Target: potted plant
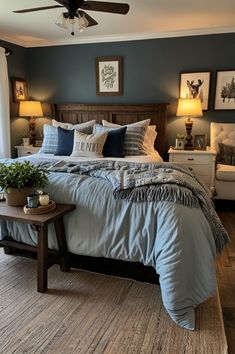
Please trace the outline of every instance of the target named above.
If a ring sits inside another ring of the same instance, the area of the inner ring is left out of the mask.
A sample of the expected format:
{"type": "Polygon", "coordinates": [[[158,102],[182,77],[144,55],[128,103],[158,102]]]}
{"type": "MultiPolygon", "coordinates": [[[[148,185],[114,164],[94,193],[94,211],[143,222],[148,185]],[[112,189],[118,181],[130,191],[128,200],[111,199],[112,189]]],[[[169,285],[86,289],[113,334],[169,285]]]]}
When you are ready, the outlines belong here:
{"type": "Polygon", "coordinates": [[[16,206],[25,205],[27,202],[27,196],[38,189],[43,188],[46,184],[48,180],[48,171],[40,168],[32,164],[28,161],[24,161],[23,164],[17,161],[9,164],[0,163],[0,187],[4,192],[6,197],[6,201],[8,205],[16,206]]]}

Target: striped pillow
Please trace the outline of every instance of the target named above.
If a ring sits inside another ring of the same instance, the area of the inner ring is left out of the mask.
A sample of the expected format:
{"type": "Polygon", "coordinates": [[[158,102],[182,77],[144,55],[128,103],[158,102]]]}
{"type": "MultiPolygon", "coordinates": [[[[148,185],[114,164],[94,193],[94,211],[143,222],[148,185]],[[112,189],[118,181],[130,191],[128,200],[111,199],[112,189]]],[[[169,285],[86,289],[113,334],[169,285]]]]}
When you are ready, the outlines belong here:
{"type": "Polygon", "coordinates": [[[42,153],[52,154],[56,154],[59,142],[58,135],[58,127],[69,130],[75,129],[81,132],[86,134],[90,134],[92,133],[95,122],[95,120],[84,123],[73,125],[71,125],[72,129],[69,127],[69,123],[62,123],[61,127],[61,123],[56,121],[57,120],[52,120],[53,126],[46,124],[44,124],[43,131],[43,137],[44,135],[42,146],[39,152],[42,153]],[[66,125],[66,128],[62,128],[65,127],[66,125]]]}
{"type": "Polygon", "coordinates": [[[53,154],[57,151],[58,141],[58,128],[47,124],[44,124],[43,131],[44,136],[42,146],[40,150],[40,153],[44,153],[53,154]]]}
{"type": "Polygon", "coordinates": [[[140,127],[134,126],[127,126],[127,128],[124,143],[124,152],[125,156],[136,155],[146,155],[146,153],[143,148],[143,144],[145,135],[147,128],[146,126],[138,126],[140,127]]]}
{"type": "MultiPolygon", "coordinates": [[[[137,155],[147,155],[148,152],[145,150],[144,143],[145,136],[150,122],[150,118],[146,120],[142,121],[131,124],[125,125],[127,128],[124,143],[124,155],[126,156],[137,155]]],[[[107,127],[118,128],[122,127],[121,126],[104,120],[102,120],[102,124],[107,127]]]]}

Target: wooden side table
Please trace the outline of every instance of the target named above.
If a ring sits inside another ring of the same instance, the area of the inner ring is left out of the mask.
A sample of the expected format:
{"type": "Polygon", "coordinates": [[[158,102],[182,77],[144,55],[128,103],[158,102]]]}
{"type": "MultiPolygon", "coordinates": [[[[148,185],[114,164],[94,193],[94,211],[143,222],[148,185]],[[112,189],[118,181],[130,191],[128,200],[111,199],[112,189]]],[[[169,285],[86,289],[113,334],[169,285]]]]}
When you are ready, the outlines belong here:
{"type": "Polygon", "coordinates": [[[37,252],[37,292],[45,292],[47,289],[48,278],[47,271],[59,258],[61,271],[65,271],[66,272],[70,270],[70,266],[65,235],[63,221],[63,216],[66,215],[76,208],[74,204],[58,204],[54,210],[48,213],[37,215],[28,215],[24,213],[22,207],[17,207],[7,206],[4,202],[0,202],[0,220],[7,220],[24,223],[32,225],[36,228],[38,235],[38,242],[36,247],[17,242],[17,241],[2,240],[1,243],[3,246],[7,246],[35,252],[35,248],[37,252]],[[54,223],[58,246],[58,250],[52,258],[48,257],[48,224],[54,223]]]}
{"type": "Polygon", "coordinates": [[[40,149],[40,147],[35,147],[30,145],[28,146],[19,145],[14,147],[17,149],[17,157],[20,157],[27,156],[38,153],[40,149]]]}

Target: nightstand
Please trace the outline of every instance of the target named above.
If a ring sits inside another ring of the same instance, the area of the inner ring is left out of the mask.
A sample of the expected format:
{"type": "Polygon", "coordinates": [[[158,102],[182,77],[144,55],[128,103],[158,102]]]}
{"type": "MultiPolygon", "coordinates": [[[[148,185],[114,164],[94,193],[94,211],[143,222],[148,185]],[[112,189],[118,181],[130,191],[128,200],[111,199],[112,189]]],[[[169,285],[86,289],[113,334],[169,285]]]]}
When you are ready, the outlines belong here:
{"type": "Polygon", "coordinates": [[[19,145],[20,146],[15,146],[15,147],[17,150],[17,156],[20,157],[26,156],[30,155],[35,154],[40,150],[40,147],[27,146],[19,145]]]}
{"type": "Polygon", "coordinates": [[[170,148],[168,152],[169,154],[169,162],[185,165],[196,175],[203,181],[210,190],[213,196],[214,188],[215,166],[216,151],[211,149],[203,150],[178,150],[170,148]]]}

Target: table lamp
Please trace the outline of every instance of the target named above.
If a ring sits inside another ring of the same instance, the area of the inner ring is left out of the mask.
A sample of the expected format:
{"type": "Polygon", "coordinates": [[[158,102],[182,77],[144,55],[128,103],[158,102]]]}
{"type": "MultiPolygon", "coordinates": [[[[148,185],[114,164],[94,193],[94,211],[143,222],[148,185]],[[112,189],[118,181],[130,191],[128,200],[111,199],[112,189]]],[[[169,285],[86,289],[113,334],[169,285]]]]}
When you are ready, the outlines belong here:
{"type": "Polygon", "coordinates": [[[179,116],[188,116],[187,120],[185,121],[186,133],[186,142],[184,146],[185,151],[186,150],[193,150],[194,148],[192,141],[193,138],[191,134],[192,131],[193,121],[191,118],[192,116],[197,117],[201,116],[203,115],[202,111],[201,100],[196,98],[179,98],[178,102],[178,106],[176,115],[179,116]]]}
{"type": "Polygon", "coordinates": [[[41,104],[39,101],[20,101],[19,114],[19,116],[28,117],[30,117],[29,122],[29,130],[30,144],[33,144],[33,146],[35,145],[36,135],[35,129],[36,123],[35,117],[42,117],[43,115],[41,104]]]}

